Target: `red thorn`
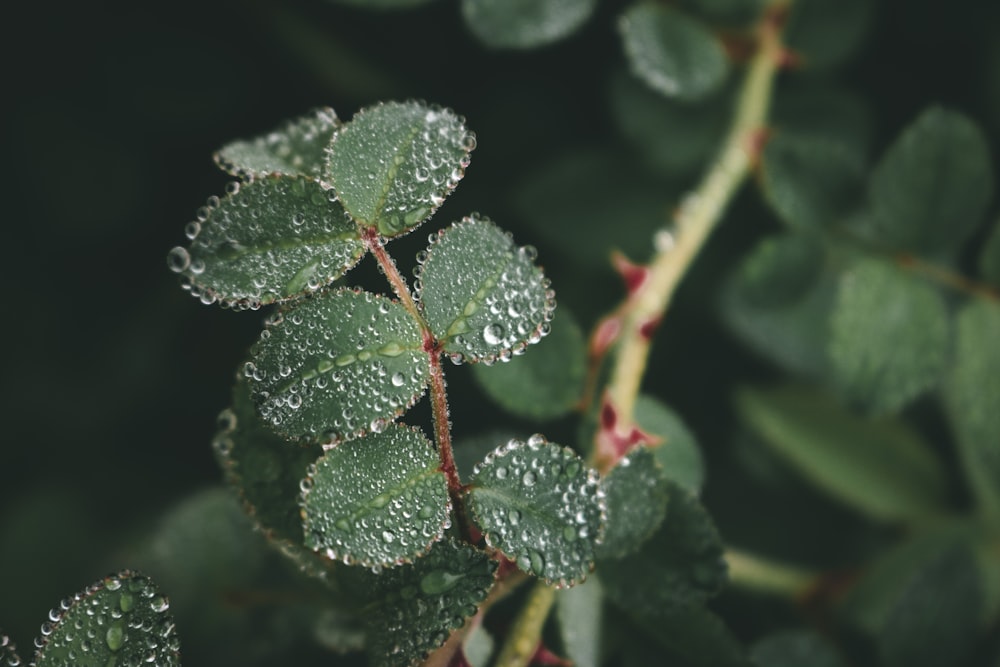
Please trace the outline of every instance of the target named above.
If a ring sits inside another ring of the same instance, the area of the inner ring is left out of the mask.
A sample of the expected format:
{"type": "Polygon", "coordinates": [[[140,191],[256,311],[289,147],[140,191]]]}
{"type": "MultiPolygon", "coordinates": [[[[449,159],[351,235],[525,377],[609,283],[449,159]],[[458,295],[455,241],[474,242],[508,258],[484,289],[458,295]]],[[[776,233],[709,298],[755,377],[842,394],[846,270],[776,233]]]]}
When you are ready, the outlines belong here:
{"type": "Polygon", "coordinates": [[[606,398],[601,407],[600,421],[602,430],[612,430],[617,422],[617,414],[614,408],[606,398]]]}
{"type": "Polygon", "coordinates": [[[538,665],[544,667],[572,667],[573,663],[569,660],[560,657],[551,651],[540,642],[535,652],[529,662],[530,665],[538,665]]]}
{"type": "Polygon", "coordinates": [[[590,349],[589,351],[591,358],[596,359],[601,358],[618,337],[622,329],[622,324],[621,317],[617,315],[609,315],[599,322],[595,328],[590,341],[590,349]]]}
{"type": "Polygon", "coordinates": [[[514,572],[518,571],[517,566],[513,560],[503,557],[499,562],[496,576],[497,580],[502,580],[514,572]]]}
{"type": "Polygon", "coordinates": [[[650,319],[643,323],[639,328],[639,335],[647,341],[652,339],[653,335],[660,324],[662,318],[658,316],[650,319]]]}
{"type": "Polygon", "coordinates": [[[625,429],[620,428],[617,410],[612,404],[606,393],[602,402],[600,418],[600,427],[596,437],[597,458],[608,470],[612,467],[635,446],[644,445],[655,445],[660,443],[660,439],[647,433],[637,426],[633,425],[625,429]]]}
{"type": "Polygon", "coordinates": [[[748,139],[747,149],[754,163],[758,162],[765,148],[773,133],[771,129],[764,127],[753,131],[748,139]]]}
{"type": "Polygon", "coordinates": [[[804,59],[801,54],[793,50],[786,48],[782,48],[778,56],[778,66],[784,69],[794,70],[802,68],[804,64],[804,59]]]}
{"type": "Polygon", "coordinates": [[[627,291],[629,297],[635,294],[647,280],[649,275],[649,268],[632,262],[623,254],[615,250],[612,254],[612,261],[614,269],[617,271],[624,281],[627,291]]]}
{"type": "Polygon", "coordinates": [[[483,533],[474,525],[470,525],[468,529],[470,541],[474,544],[479,544],[483,538],[483,533]]]}

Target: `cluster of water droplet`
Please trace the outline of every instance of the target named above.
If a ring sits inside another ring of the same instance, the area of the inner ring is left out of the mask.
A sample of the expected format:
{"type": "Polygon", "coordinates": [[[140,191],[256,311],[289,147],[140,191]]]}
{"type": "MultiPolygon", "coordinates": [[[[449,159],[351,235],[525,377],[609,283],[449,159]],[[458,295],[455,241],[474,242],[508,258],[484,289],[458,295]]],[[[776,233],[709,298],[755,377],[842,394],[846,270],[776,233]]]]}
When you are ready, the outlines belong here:
{"type": "Polygon", "coordinates": [[[58,607],[50,610],[48,621],[42,625],[40,638],[36,640],[36,661],[51,665],[99,664],[104,665],[179,665],[179,642],[172,617],[168,614],[169,603],[146,577],[126,571],[109,577],[71,598],[64,599],[58,607]]]}
{"type": "Polygon", "coordinates": [[[382,296],[342,289],[316,296],[270,318],[244,369],[261,416],[268,423],[290,437],[337,442],[371,431],[378,432],[413,404],[424,391],[428,375],[428,366],[418,325],[402,306],[382,296]]]}
{"type": "Polygon", "coordinates": [[[450,110],[411,101],[385,103],[362,110],[336,134],[329,150],[328,175],[349,210],[363,223],[377,226],[380,234],[394,236],[408,231],[428,218],[443,202],[448,193],[456,187],[469,163],[469,155],[476,145],[475,135],[465,128],[464,119],[450,110]]]}
{"type": "Polygon", "coordinates": [[[467,618],[473,616],[493,585],[496,563],[474,548],[447,539],[435,545],[428,555],[413,564],[386,571],[376,580],[381,600],[370,627],[375,631],[369,633],[369,651],[374,667],[395,667],[420,661],[432,651],[444,644],[451,632],[464,624],[467,618]]]}
{"type": "Polygon", "coordinates": [[[537,252],[532,246],[516,247],[509,233],[505,233],[487,218],[474,214],[429,237],[428,250],[418,255],[416,292],[429,323],[444,344],[445,352],[454,363],[479,362],[489,365],[499,360],[505,362],[525,351],[528,344],[536,343],[549,333],[556,303],[550,283],[535,264],[537,252]]]}
{"type": "Polygon", "coordinates": [[[301,486],[304,530],[307,547],[323,552],[329,559],[368,566],[390,566],[400,564],[425,553],[433,543],[439,540],[450,525],[450,503],[445,476],[438,470],[439,462],[434,447],[419,430],[396,425],[381,433],[371,434],[327,451],[310,469],[301,486]]]}
{"type": "Polygon", "coordinates": [[[22,664],[17,652],[16,645],[7,635],[0,633],[0,659],[4,660],[3,664],[7,667],[18,667],[22,664]]]}
{"type": "Polygon", "coordinates": [[[225,306],[241,309],[252,308],[314,290],[327,285],[355,264],[365,252],[355,224],[343,210],[332,191],[305,177],[273,177],[242,184],[230,182],[225,199],[212,196],[185,230],[191,244],[186,248],[177,246],[168,253],[168,266],[185,279],[183,287],[206,303],[218,302],[225,306]]]}
{"type": "Polygon", "coordinates": [[[596,471],[585,467],[578,455],[570,449],[549,442],[541,435],[535,434],[526,441],[513,439],[492,452],[474,469],[470,499],[473,510],[489,544],[511,557],[522,570],[563,586],[583,580],[593,565],[595,544],[600,541],[606,509],[605,498],[596,471]],[[478,488],[486,489],[487,493],[477,493],[478,488]]]}
{"type": "Polygon", "coordinates": [[[215,154],[215,162],[224,170],[232,174],[249,180],[274,173],[294,175],[303,174],[322,180],[325,171],[326,151],[334,133],[342,125],[333,109],[326,107],[317,109],[297,119],[288,122],[279,128],[263,136],[247,141],[237,141],[226,146],[215,154]]]}

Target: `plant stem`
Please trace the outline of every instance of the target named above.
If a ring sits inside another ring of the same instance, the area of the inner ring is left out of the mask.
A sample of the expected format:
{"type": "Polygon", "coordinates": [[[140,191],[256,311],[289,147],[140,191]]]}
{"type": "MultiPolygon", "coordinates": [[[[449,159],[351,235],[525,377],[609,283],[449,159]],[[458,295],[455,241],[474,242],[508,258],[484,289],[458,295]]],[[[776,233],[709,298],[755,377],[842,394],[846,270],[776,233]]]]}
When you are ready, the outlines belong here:
{"type": "Polygon", "coordinates": [[[622,307],[622,323],[617,354],[606,395],[614,407],[621,427],[631,426],[636,399],[648,359],[653,328],[661,320],[678,285],[720,220],[727,206],[746,179],[763,146],[766,131],[765,127],[775,76],[782,62],[783,52],[780,37],[782,19],[790,2],[779,0],[768,5],[758,26],[758,49],[751,61],[737,103],[731,128],[722,149],[696,189],[685,197],[675,214],[673,229],[663,229],[656,236],[656,252],[645,277],[622,307]]]}
{"type": "Polygon", "coordinates": [[[375,228],[366,226],[361,228],[361,236],[367,248],[371,252],[400,302],[418,324],[425,337],[430,333],[429,327],[414,300],[408,285],[396,266],[395,262],[385,249],[382,239],[375,228]]]}
{"type": "Polygon", "coordinates": [[[726,551],[725,558],[728,564],[730,581],[734,586],[760,592],[776,594],[793,598],[799,598],[812,588],[820,578],[819,574],[803,569],[769,560],[731,548],[726,551]]]}
{"type": "Polygon", "coordinates": [[[555,589],[542,582],[537,582],[529,594],[528,599],[509,631],[498,657],[494,663],[495,667],[526,667],[537,650],[541,637],[542,630],[555,599],[555,589]]]}

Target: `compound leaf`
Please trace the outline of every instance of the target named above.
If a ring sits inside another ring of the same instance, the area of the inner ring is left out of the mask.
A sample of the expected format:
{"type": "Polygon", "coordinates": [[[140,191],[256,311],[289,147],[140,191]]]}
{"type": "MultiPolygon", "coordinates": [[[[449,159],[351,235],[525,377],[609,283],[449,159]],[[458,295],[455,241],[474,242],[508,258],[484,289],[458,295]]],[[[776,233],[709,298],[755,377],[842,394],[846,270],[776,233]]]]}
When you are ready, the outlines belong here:
{"type": "Polygon", "coordinates": [[[666,96],[689,101],[704,99],[718,90],[726,80],[729,68],[727,56],[719,40],[699,21],[671,8],[649,2],[641,2],[628,9],[622,16],[619,24],[626,55],[633,73],[653,89],[666,96]]]}
{"type": "Polygon", "coordinates": [[[769,391],[744,390],[738,394],[737,405],[744,419],[770,448],[827,493],[873,517],[885,520],[916,520],[943,509],[945,502],[945,480],[942,473],[943,468],[927,444],[913,431],[894,421],[875,421],[859,418],[849,413],[828,397],[801,387],[787,387],[769,391]]]}
{"type": "Polygon", "coordinates": [[[475,143],[475,136],[464,127],[464,120],[451,111],[413,101],[402,103],[386,103],[360,110],[351,121],[337,132],[330,147],[326,173],[345,209],[357,223],[374,228],[383,236],[392,237],[409,231],[431,216],[462,177],[475,143]]]}
{"type": "Polygon", "coordinates": [[[619,559],[609,561],[602,559],[598,564],[601,581],[608,597],[641,618],[657,619],[664,613],[675,613],[700,605],[719,592],[725,583],[727,570],[721,540],[710,516],[695,496],[672,482],[668,482],[669,501],[666,518],[653,536],[645,542],[639,550],[619,559]]]}
{"type": "Polygon", "coordinates": [[[367,617],[368,654],[373,667],[407,667],[423,660],[430,652],[444,644],[451,632],[465,624],[466,619],[474,615],[492,587],[497,563],[478,550],[448,539],[435,544],[428,554],[413,563],[383,571],[380,575],[372,577],[371,585],[373,610],[367,617]]]}
{"type": "Polygon", "coordinates": [[[849,399],[859,402],[875,413],[887,413],[897,410],[937,383],[946,365],[949,337],[949,319],[945,303],[936,289],[912,275],[877,260],[864,260],[842,275],[831,318],[831,335],[829,353],[834,378],[849,399]]]}
{"type": "Polygon", "coordinates": [[[950,418],[957,440],[969,482],[981,503],[994,512],[1000,512],[1000,412],[997,401],[1000,395],[1000,306],[995,302],[981,299],[972,301],[963,307],[956,320],[955,362],[945,384],[944,396],[950,418]]]}
{"type": "Polygon", "coordinates": [[[189,223],[186,233],[191,240],[189,248],[175,247],[168,256],[169,267],[184,278],[187,288],[206,303],[217,301],[227,306],[252,307],[292,298],[327,285],[357,263],[365,251],[357,228],[328,189],[318,182],[305,177],[285,177],[273,176],[246,183],[231,183],[225,199],[211,198],[208,205],[198,212],[198,220],[189,223]]]}
{"type": "Polygon", "coordinates": [[[870,190],[874,230],[880,240],[895,249],[906,250],[933,257],[947,257],[979,224],[991,199],[993,188],[993,171],[986,139],[979,127],[964,115],[933,106],[921,114],[896,140],[886,152],[872,174],[870,190]]]}
{"type": "Polygon", "coordinates": [[[489,397],[507,411],[518,416],[540,421],[559,417],[570,412],[579,401],[583,392],[586,369],[587,352],[582,330],[567,310],[560,309],[560,316],[553,321],[551,333],[539,343],[539,353],[532,355],[530,362],[515,361],[508,364],[472,366],[473,376],[489,397]]]}
{"type": "Polygon", "coordinates": [[[370,433],[362,438],[330,448],[316,463],[303,487],[302,511],[306,545],[325,554],[330,559],[368,566],[389,566],[405,562],[424,553],[443,536],[450,510],[447,483],[434,447],[419,430],[394,424],[381,433],[370,433]]]}
{"type": "Polygon", "coordinates": [[[421,272],[421,304],[429,326],[453,360],[490,363],[522,353],[529,343],[536,343],[549,331],[555,300],[548,281],[534,263],[536,252],[532,246],[516,247],[510,237],[487,219],[473,216],[466,218],[439,232],[429,247],[421,272]]]}
{"type": "Polygon", "coordinates": [[[167,600],[148,577],[127,570],[104,578],[63,602],[49,613],[50,621],[43,626],[33,662],[37,667],[57,667],[69,664],[90,667],[103,667],[110,664],[139,665],[147,663],[161,665],[179,665],[179,642],[167,600]]]}
{"type": "Polygon", "coordinates": [[[607,505],[606,527],[603,542],[597,547],[597,557],[603,560],[621,558],[635,551],[656,532],[667,513],[669,495],[667,478],[652,452],[646,447],[637,447],[632,450],[615,465],[602,481],[607,505]]]}
{"type": "Polygon", "coordinates": [[[556,41],[573,33],[592,15],[597,4],[596,0],[462,0],[461,10],[467,25],[473,34],[487,46],[497,48],[526,49],[540,46],[556,41]]]}
{"type": "Polygon", "coordinates": [[[272,174],[301,175],[317,179],[323,179],[326,160],[326,151],[334,133],[342,125],[333,109],[326,107],[317,109],[301,117],[288,122],[268,134],[249,140],[242,140],[231,143],[219,150],[214,156],[215,161],[222,170],[242,178],[253,179],[272,174]]]}
{"type": "Polygon", "coordinates": [[[665,477],[691,493],[698,494],[704,479],[704,464],[698,444],[694,436],[677,413],[654,397],[647,395],[640,395],[637,399],[634,411],[634,419],[644,432],[661,442],[652,447],[653,456],[660,466],[665,477]]]}
{"type": "Polygon", "coordinates": [[[429,372],[419,327],[402,306],[386,297],[341,289],[306,300],[272,318],[260,339],[251,350],[251,360],[245,367],[254,400],[263,419],[283,434],[300,439],[341,441],[353,438],[369,430],[377,431],[408,408],[424,391],[429,372]]]}
{"type": "Polygon", "coordinates": [[[762,183],[764,194],[775,213],[789,226],[813,229],[820,229],[838,223],[861,204],[865,172],[864,165],[855,153],[841,143],[779,133],[766,144],[762,162],[762,183]]]}
{"type": "Polygon", "coordinates": [[[473,516],[485,534],[487,543],[514,560],[520,569],[562,587],[581,582],[593,566],[596,542],[602,533],[605,504],[596,472],[585,467],[583,462],[572,450],[546,441],[540,436],[533,436],[526,442],[512,440],[493,451],[478,466],[470,481],[468,496],[473,516]]]}

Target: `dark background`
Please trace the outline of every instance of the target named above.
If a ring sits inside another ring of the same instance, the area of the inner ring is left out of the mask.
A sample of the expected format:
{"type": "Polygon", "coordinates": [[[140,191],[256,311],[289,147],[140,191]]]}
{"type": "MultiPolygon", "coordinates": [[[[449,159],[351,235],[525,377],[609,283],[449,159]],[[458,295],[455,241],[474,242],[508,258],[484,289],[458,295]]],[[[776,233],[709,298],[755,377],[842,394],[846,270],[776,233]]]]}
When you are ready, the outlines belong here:
{"type": "MultiPolygon", "coordinates": [[[[260,328],[261,313],[234,313],[202,306],[182,292],[164,260],[169,248],[184,241],[183,227],[208,195],[221,194],[227,178],[211,163],[211,153],[227,141],[259,134],[317,105],[332,105],[343,119],[378,99],[422,98],[464,113],[480,140],[465,181],[431,224],[435,227],[476,209],[488,214],[523,242],[537,244],[560,298],[587,327],[620,296],[609,269],[581,275],[560,259],[559,248],[520,219],[510,202],[525,173],[577,146],[618,142],[605,98],[609,77],[624,66],[614,21],[626,3],[606,0],[581,32],[553,46],[524,54],[488,51],[472,39],[451,0],[406,13],[369,13],[315,0],[178,0],[165,3],[10,3],[0,21],[4,87],[2,205],[4,224],[0,268],[6,307],[0,337],[0,623],[26,647],[51,605],[110,570],[129,565],[114,559],[121,545],[141,538],[171,502],[221,479],[209,447],[216,413],[227,404],[231,374],[260,328]]],[[[952,2],[888,0],[881,2],[864,52],[836,77],[870,101],[877,153],[924,105],[935,100],[968,112],[996,136],[998,121],[998,11],[991,0],[952,2]]],[[[740,351],[720,327],[707,301],[727,263],[766,222],[753,222],[742,229],[725,226],[695,270],[658,342],[647,384],[679,410],[700,438],[711,466],[724,468],[729,425],[728,392],[734,380],[766,376],[769,368],[740,351]]],[[[464,368],[450,374],[458,432],[503,419],[470,387],[464,368]]],[[[397,257],[410,257],[426,237],[424,229],[398,243],[397,257]]],[[[727,498],[709,473],[709,504],[723,507],[727,498]]],[[[751,193],[740,203],[759,217],[751,193]]]]}

